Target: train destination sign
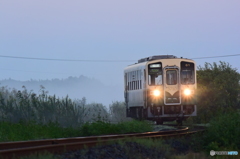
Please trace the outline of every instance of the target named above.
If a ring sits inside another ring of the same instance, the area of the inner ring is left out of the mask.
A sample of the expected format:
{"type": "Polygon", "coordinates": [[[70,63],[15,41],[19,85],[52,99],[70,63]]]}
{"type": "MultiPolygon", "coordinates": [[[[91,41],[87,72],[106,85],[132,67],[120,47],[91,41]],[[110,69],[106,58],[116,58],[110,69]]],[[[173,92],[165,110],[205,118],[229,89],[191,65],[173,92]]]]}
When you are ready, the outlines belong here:
{"type": "Polygon", "coordinates": [[[157,68],[161,67],[161,64],[150,64],[150,66],[148,67],[153,68],[157,68]]]}
{"type": "Polygon", "coordinates": [[[150,73],[159,73],[160,71],[160,69],[150,69],[150,71],[149,69],[150,73]]]}

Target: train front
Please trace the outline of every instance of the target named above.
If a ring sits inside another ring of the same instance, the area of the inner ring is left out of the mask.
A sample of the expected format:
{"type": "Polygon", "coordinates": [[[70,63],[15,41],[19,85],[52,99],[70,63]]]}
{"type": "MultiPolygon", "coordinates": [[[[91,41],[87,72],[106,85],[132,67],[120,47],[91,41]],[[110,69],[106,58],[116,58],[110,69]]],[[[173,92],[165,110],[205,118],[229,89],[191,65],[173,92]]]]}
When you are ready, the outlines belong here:
{"type": "Polygon", "coordinates": [[[146,105],[148,110],[146,116],[155,120],[160,123],[164,121],[169,121],[176,120],[179,122],[181,122],[190,116],[197,116],[196,97],[196,72],[195,65],[194,61],[187,59],[165,59],[163,60],[153,61],[149,61],[146,67],[147,73],[146,72],[147,90],[146,96],[147,101],[146,105]]]}

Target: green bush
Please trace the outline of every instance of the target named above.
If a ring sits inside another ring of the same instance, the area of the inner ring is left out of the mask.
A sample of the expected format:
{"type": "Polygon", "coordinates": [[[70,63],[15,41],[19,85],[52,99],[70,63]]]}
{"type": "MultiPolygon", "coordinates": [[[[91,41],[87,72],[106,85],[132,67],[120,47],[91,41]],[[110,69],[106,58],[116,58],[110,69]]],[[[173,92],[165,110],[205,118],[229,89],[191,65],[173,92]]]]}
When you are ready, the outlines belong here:
{"type": "Polygon", "coordinates": [[[126,118],[126,106],[125,102],[114,101],[116,102],[111,102],[113,103],[109,105],[109,108],[111,116],[111,121],[114,122],[121,122],[129,120],[129,118],[126,118]]]}
{"type": "Polygon", "coordinates": [[[231,110],[223,113],[217,116],[210,122],[210,126],[208,127],[204,137],[205,148],[208,150],[214,150],[218,151],[228,149],[230,150],[235,149],[240,149],[240,137],[239,139],[240,131],[240,114],[235,111],[231,110]]]}
{"type": "Polygon", "coordinates": [[[204,67],[199,66],[197,73],[197,86],[198,102],[197,106],[198,110],[198,115],[194,118],[194,122],[201,123],[208,123],[211,119],[217,115],[219,109],[236,108],[238,107],[239,100],[238,96],[240,92],[240,75],[236,68],[232,68],[230,64],[221,61],[218,65],[215,61],[213,64],[205,63],[204,67]]]}

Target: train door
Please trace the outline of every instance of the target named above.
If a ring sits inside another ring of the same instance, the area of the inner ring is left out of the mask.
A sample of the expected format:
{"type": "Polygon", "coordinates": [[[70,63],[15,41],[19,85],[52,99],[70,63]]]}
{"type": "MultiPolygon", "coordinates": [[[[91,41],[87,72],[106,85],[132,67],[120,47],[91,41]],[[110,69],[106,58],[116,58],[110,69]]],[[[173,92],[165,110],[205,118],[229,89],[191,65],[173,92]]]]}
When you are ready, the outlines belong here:
{"type": "Polygon", "coordinates": [[[164,70],[164,104],[167,105],[179,105],[181,103],[180,99],[180,90],[179,77],[180,79],[179,72],[179,68],[175,66],[171,67],[165,67],[164,70]]]}

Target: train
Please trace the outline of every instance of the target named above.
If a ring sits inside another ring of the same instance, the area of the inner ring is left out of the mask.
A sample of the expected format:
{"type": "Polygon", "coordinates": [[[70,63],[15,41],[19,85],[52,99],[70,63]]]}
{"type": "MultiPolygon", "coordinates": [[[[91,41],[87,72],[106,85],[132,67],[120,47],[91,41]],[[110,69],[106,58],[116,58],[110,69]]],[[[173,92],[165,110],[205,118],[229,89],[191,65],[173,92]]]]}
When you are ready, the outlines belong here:
{"type": "Polygon", "coordinates": [[[197,89],[196,68],[196,64],[194,60],[189,59],[181,57],[179,58],[173,55],[157,55],[151,56],[145,58],[139,59],[137,63],[127,66],[124,70],[124,96],[126,107],[126,116],[129,117],[142,120],[151,120],[156,122],[156,124],[162,124],[166,121],[175,121],[181,125],[183,121],[192,116],[197,116],[197,104],[196,93],[197,89]]]}

